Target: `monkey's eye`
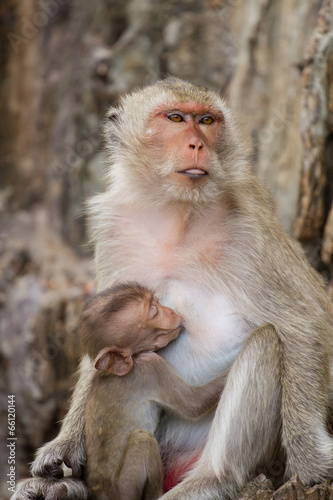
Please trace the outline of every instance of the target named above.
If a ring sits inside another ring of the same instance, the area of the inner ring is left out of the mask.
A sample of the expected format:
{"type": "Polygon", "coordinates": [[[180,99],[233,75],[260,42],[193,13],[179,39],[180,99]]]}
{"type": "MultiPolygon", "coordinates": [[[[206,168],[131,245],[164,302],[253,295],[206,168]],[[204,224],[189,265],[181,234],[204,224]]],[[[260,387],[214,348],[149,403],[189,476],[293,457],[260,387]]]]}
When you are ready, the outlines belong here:
{"type": "Polygon", "coordinates": [[[168,116],[168,119],[174,122],[179,122],[184,121],[183,117],[179,114],[172,114],[168,116]]]}
{"type": "Polygon", "coordinates": [[[156,303],[153,303],[151,306],[149,314],[149,316],[153,319],[158,316],[159,312],[159,309],[156,303]]]}
{"type": "Polygon", "coordinates": [[[159,314],[159,306],[158,308],[159,303],[156,297],[154,296],[152,301],[150,305],[149,316],[149,318],[153,319],[154,318],[159,314]]]}
{"type": "Polygon", "coordinates": [[[210,116],[205,116],[200,119],[199,123],[202,123],[206,125],[211,125],[214,121],[214,119],[210,116]]]}

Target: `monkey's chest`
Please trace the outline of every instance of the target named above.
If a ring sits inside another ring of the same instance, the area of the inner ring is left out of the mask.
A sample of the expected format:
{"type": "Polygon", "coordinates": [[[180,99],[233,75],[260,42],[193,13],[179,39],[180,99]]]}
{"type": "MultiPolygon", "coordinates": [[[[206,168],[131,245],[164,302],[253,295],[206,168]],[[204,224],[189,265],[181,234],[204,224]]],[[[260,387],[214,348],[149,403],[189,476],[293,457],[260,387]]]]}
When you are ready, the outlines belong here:
{"type": "Polygon", "coordinates": [[[165,221],[153,219],[144,223],[139,220],[128,221],[121,227],[116,228],[110,240],[113,270],[120,276],[119,281],[125,278],[138,281],[150,287],[155,288],[163,281],[168,280],[208,280],[219,272],[219,265],[222,255],[222,240],[205,228],[182,235],[165,221]]]}
{"type": "Polygon", "coordinates": [[[172,308],[182,317],[185,330],[176,341],[169,344],[164,350],[165,356],[178,372],[192,384],[205,383],[214,378],[223,370],[230,366],[238,354],[245,339],[254,327],[246,322],[240,312],[230,299],[227,294],[220,290],[212,291],[198,284],[185,280],[169,280],[164,282],[156,289],[156,293],[163,303],[172,308]],[[184,355],[187,359],[184,364],[184,355]]]}

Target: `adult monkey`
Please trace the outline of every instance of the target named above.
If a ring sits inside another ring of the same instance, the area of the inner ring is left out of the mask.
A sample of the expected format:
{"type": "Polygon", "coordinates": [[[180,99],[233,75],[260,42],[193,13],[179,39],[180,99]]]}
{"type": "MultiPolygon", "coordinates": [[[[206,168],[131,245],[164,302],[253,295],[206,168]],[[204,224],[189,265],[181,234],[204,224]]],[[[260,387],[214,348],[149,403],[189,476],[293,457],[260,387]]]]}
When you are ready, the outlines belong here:
{"type": "MultiPolygon", "coordinates": [[[[286,459],[286,476],[297,473],[304,484],[318,481],[333,473],[333,442],[326,429],[331,381],[330,372],[332,357],[332,306],[326,295],[321,279],[305,260],[297,244],[286,236],[270,208],[267,196],[251,173],[246,151],[233,116],[226,103],[217,94],[174,78],[169,78],[123,99],[117,109],[111,110],[106,132],[111,164],[108,190],[91,201],[91,224],[95,243],[98,286],[100,290],[122,281],[139,281],[145,286],[155,289],[162,302],[176,310],[184,319],[186,330],[163,354],[186,380],[199,385],[213,378],[234,362],[215,417],[191,426],[167,415],[163,420],[159,438],[167,467],[174,470],[202,454],[194,469],[186,479],[163,497],[167,500],[201,500],[233,496],[253,473],[268,465],[283,449],[286,459]],[[269,330],[259,328],[269,322],[276,328],[269,330]]],[[[84,461],[83,424],[83,407],[91,378],[85,358],[83,373],[74,393],[74,400],[58,437],[39,451],[31,471],[37,476],[60,475],[59,463],[63,460],[72,466],[75,475],[84,461]]]]}

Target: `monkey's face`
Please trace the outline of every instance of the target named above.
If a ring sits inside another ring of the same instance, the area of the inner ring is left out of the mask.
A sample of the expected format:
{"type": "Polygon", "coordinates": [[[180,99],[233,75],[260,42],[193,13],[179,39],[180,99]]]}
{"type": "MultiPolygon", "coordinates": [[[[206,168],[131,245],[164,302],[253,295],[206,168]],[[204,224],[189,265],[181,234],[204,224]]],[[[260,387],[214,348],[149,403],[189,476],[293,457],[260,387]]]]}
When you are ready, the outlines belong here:
{"type": "Polygon", "coordinates": [[[123,341],[125,345],[129,346],[133,354],[158,350],[164,347],[178,336],[181,329],[181,318],[170,308],[163,306],[158,302],[157,298],[149,294],[148,298],[133,302],[126,307],[118,315],[118,324],[122,323],[121,329],[124,333],[123,337],[123,341]]]}
{"type": "Polygon", "coordinates": [[[127,96],[122,99],[118,108],[111,109],[105,131],[111,161],[110,178],[115,193],[119,193],[122,203],[125,195],[128,201],[135,203],[144,199],[146,205],[170,204],[175,207],[179,202],[200,208],[204,204],[213,203],[230,192],[230,184],[233,186],[242,181],[247,167],[248,149],[241,137],[238,126],[226,102],[217,94],[202,87],[198,87],[175,78],[169,78],[163,81],[127,96]]]}
{"type": "Polygon", "coordinates": [[[224,118],[219,109],[193,102],[176,102],[171,105],[158,106],[149,117],[144,135],[144,143],[146,147],[146,153],[157,174],[163,178],[163,189],[175,197],[185,201],[195,200],[207,194],[221,174],[220,164],[217,151],[223,132],[224,118]]]}

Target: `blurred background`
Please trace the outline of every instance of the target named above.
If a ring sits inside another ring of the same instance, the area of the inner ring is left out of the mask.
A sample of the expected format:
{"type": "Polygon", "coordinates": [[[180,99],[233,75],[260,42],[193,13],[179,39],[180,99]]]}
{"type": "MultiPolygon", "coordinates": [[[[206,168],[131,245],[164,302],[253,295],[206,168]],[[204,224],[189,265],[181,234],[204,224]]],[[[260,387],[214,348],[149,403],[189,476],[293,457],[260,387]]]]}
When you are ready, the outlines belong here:
{"type": "Polygon", "coordinates": [[[94,291],[94,272],[85,223],[84,208],[86,199],[103,189],[104,160],[102,130],[103,117],[109,105],[116,103],[118,96],[171,74],[211,88],[229,96],[253,147],[253,168],[275,200],[277,213],[285,229],[299,240],[311,262],[322,274],[332,295],[333,214],[332,205],[333,176],[333,0],[106,0],[105,0],[1,0],[0,13],[0,364],[0,499],[8,499],[10,474],[8,438],[8,396],[15,395],[15,482],[26,475],[35,449],[57,434],[60,420],[65,414],[80,354],[77,338],[78,315],[86,297],[94,291]]]}

